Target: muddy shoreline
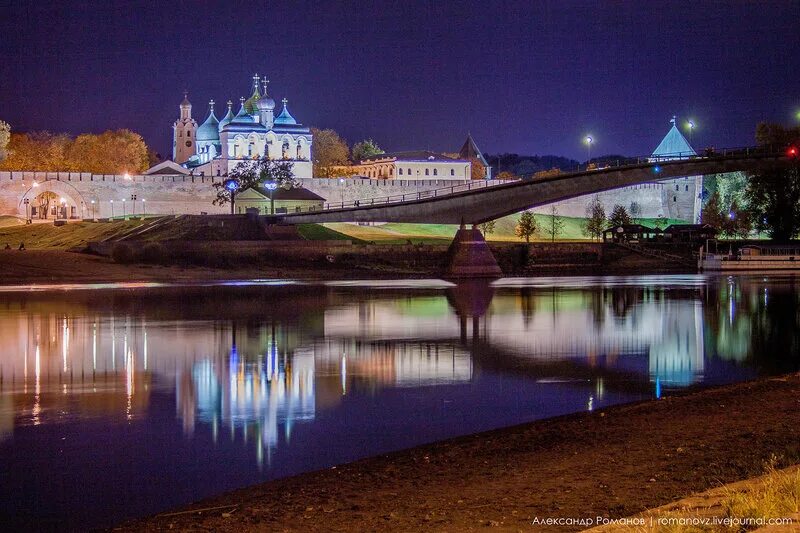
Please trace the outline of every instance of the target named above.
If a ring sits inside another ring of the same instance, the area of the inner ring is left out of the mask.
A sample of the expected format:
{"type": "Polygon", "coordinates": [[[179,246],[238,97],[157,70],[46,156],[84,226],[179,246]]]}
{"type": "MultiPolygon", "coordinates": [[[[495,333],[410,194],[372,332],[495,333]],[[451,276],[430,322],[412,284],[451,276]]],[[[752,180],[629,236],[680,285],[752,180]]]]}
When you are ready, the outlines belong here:
{"type": "MultiPolygon", "coordinates": [[[[358,256],[348,257],[336,262],[318,261],[306,261],[276,262],[272,264],[245,264],[237,266],[187,266],[148,264],[120,264],[107,257],[61,250],[0,250],[0,285],[129,282],[198,282],[220,280],[277,279],[310,280],[357,279],[409,279],[440,278],[442,268],[437,262],[411,263],[376,261],[364,261],[358,256]]],[[[572,264],[531,265],[523,273],[504,268],[505,276],[594,275],[682,274],[697,272],[691,268],[654,264],[650,261],[631,260],[605,266],[572,264]]]]}
{"type": "Polygon", "coordinates": [[[535,517],[625,517],[719,485],[762,474],[765,462],[776,456],[780,465],[800,463],[800,374],[792,374],[584,413],[575,414],[443,441],[246,488],[198,502],[191,506],[123,524],[123,530],[184,530],[251,531],[273,529],[284,531],[477,531],[491,525],[497,531],[579,531],[576,526],[531,526],[535,517]]]}

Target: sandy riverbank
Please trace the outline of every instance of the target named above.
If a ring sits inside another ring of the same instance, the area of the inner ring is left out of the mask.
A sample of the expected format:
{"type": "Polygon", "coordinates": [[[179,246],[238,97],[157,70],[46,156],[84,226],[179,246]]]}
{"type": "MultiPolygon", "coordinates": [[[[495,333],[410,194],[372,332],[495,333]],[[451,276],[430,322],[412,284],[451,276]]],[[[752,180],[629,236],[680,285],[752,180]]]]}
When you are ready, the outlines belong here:
{"type": "Polygon", "coordinates": [[[766,461],[775,454],[783,464],[800,463],[800,375],[794,374],[653,401],[564,417],[458,438],[239,490],[169,513],[125,524],[124,529],[247,531],[265,530],[296,531],[476,531],[492,525],[498,531],[576,531],[579,527],[531,526],[533,518],[560,517],[629,516],[709,488],[762,473],[766,461]],[[186,512],[193,509],[212,509],[201,513],[186,512]]]}

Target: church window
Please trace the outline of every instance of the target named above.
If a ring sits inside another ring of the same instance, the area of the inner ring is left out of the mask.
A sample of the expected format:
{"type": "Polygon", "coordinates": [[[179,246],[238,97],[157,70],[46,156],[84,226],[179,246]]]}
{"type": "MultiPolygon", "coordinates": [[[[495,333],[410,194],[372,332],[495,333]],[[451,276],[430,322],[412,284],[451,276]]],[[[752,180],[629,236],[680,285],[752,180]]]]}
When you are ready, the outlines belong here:
{"type": "Polygon", "coordinates": [[[438,169],[433,169],[433,175],[436,176],[438,175],[438,169]]]}
{"type": "Polygon", "coordinates": [[[282,148],[282,158],[284,159],[288,159],[289,157],[289,144],[288,142],[284,142],[282,148]]]}
{"type": "Polygon", "coordinates": [[[187,147],[191,147],[192,145],[192,141],[188,140],[185,143],[185,144],[187,147]]]}
{"type": "Polygon", "coordinates": [[[403,169],[401,168],[398,169],[398,174],[401,175],[403,175],[403,169]]]}
{"type": "Polygon", "coordinates": [[[298,142],[297,146],[296,147],[296,159],[300,160],[302,157],[302,148],[300,143],[298,142]]]}
{"type": "Polygon", "coordinates": [[[673,196],[673,202],[677,202],[677,197],[675,196],[673,196]]]}
{"type": "Polygon", "coordinates": [[[412,174],[411,170],[409,167],[407,170],[407,173],[410,177],[412,174]]]}
{"type": "Polygon", "coordinates": [[[179,136],[182,137],[183,135],[183,133],[181,129],[179,132],[179,136]]]}
{"type": "Polygon", "coordinates": [[[688,192],[689,188],[687,184],[685,187],[685,191],[688,192]]]}
{"type": "Polygon", "coordinates": [[[680,190],[679,189],[679,187],[676,183],[675,188],[676,191],[680,190]]]}
{"type": "Polygon", "coordinates": [[[429,174],[429,170],[427,167],[425,170],[425,175],[428,176],[429,174]]]}
{"type": "Polygon", "coordinates": [[[187,137],[191,137],[191,130],[187,130],[187,137]]]}
{"type": "Polygon", "coordinates": [[[455,169],[450,169],[450,176],[454,176],[455,175],[454,170],[455,169]]]}

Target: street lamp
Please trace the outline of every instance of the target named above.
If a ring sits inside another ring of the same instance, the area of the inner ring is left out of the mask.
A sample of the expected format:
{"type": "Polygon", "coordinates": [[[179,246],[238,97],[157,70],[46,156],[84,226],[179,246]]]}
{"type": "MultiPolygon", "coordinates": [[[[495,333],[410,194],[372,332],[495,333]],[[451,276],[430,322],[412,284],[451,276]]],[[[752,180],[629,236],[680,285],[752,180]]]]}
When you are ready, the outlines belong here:
{"type": "Polygon", "coordinates": [[[60,198],[61,209],[63,217],[63,219],[67,219],[66,208],[66,199],[63,197],[60,198]]]}
{"type": "Polygon", "coordinates": [[[591,159],[591,151],[592,145],[594,141],[593,137],[591,135],[587,135],[584,140],[584,141],[587,146],[587,169],[591,159]]]}
{"type": "Polygon", "coordinates": [[[114,203],[113,198],[111,201],[110,199],[111,213],[111,219],[113,222],[114,214],[114,203]]]}
{"type": "Polygon", "coordinates": [[[343,190],[344,184],[344,178],[339,178],[340,190],[340,197],[342,205],[342,209],[344,206],[344,188],[343,190]]]}
{"type": "Polygon", "coordinates": [[[146,215],[146,199],[143,198],[141,201],[142,201],[142,218],[143,220],[146,215]]]}
{"type": "Polygon", "coordinates": [[[132,210],[132,216],[135,216],[135,204],[137,199],[137,195],[136,194],[132,194],[131,197],[132,203],[133,201],[132,210]]]}
{"type": "Polygon", "coordinates": [[[122,198],[123,208],[123,219],[126,220],[127,220],[126,204],[125,205],[126,199],[124,198],[122,198]]]}
{"type": "Polygon", "coordinates": [[[231,205],[231,214],[234,214],[235,199],[235,195],[239,187],[239,183],[237,179],[231,178],[227,178],[223,183],[224,188],[229,191],[230,195],[231,205]]]}
{"type": "Polygon", "coordinates": [[[693,120],[688,120],[687,123],[687,127],[689,131],[689,138],[690,144],[692,143],[693,131],[696,126],[693,120]]]}
{"type": "Polygon", "coordinates": [[[274,192],[277,187],[277,183],[273,181],[267,182],[263,185],[269,190],[270,202],[270,214],[274,216],[274,192]]]}
{"type": "Polygon", "coordinates": [[[93,222],[97,222],[97,220],[95,206],[96,203],[95,200],[91,200],[90,202],[92,210],[92,216],[93,222]]]}
{"type": "Polygon", "coordinates": [[[29,208],[30,200],[26,197],[23,201],[26,211],[26,224],[31,224],[32,222],[29,212],[29,208]]]}

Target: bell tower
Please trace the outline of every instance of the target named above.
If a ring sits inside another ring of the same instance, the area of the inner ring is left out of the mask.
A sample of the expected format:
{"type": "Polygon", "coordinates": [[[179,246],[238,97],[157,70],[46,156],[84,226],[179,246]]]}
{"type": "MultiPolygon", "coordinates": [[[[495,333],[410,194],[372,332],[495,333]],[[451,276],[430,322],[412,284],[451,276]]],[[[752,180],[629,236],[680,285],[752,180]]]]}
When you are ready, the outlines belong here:
{"type": "Polygon", "coordinates": [[[190,157],[196,154],[196,140],[197,122],[191,116],[191,110],[192,106],[188,99],[188,93],[184,91],[184,98],[180,105],[180,118],[173,123],[173,160],[179,164],[185,163],[190,157]]]}

